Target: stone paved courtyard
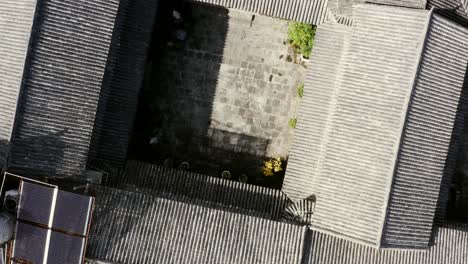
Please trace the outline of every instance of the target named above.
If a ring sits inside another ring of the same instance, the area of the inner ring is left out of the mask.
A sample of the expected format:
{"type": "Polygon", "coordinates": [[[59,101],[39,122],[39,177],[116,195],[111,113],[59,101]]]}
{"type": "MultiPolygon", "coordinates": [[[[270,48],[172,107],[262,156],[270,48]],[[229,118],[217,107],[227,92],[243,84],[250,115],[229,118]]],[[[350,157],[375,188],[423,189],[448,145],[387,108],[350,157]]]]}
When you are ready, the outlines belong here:
{"type": "Polygon", "coordinates": [[[147,106],[145,124],[151,123],[152,130],[145,133],[157,138],[157,142],[152,148],[157,155],[170,157],[189,161],[194,168],[198,165],[213,169],[212,175],[224,169],[242,168],[251,172],[260,167],[264,157],[287,157],[294,131],[288,123],[295,115],[300,99],[297,94],[297,87],[303,83],[306,67],[293,62],[293,51],[286,45],[288,22],[281,20],[237,11],[194,5],[190,7],[192,17],[187,40],[181,43],[162,46],[161,57],[152,70],[152,77],[144,89],[142,101],[147,106]]]}

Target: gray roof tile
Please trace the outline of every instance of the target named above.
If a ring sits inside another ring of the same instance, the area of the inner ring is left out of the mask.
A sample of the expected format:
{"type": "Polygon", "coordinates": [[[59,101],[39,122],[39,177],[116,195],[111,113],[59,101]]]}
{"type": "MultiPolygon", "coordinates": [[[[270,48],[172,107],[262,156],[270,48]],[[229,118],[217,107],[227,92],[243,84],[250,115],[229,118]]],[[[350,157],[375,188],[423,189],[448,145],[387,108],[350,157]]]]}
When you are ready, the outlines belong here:
{"type": "Polygon", "coordinates": [[[99,188],[96,194],[96,208],[88,245],[87,257],[102,260],[128,264],[165,263],[301,263],[302,254],[305,231],[305,227],[210,208],[194,205],[154,196],[111,189],[99,188]]]}
{"type": "MultiPolygon", "coordinates": [[[[309,115],[323,114],[325,122],[323,130],[308,129],[309,133],[315,134],[322,138],[315,147],[319,150],[310,153],[313,167],[309,167],[311,180],[309,184],[313,191],[307,195],[315,194],[317,198],[316,211],[313,218],[313,226],[328,230],[373,244],[378,245],[384,219],[384,212],[394,168],[399,140],[404,119],[401,113],[405,111],[417,66],[419,49],[421,49],[428,17],[427,12],[372,5],[366,5],[356,9],[355,27],[338,70],[338,82],[335,88],[324,92],[329,94],[329,104],[325,108],[312,101],[309,105],[317,105],[309,115]],[[404,65],[399,63],[399,57],[405,57],[404,65]],[[387,76],[383,80],[376,76],[387,76]],[[385,62],[387,67],[379,67],[385,62]]],[[[306,90],[324,90],[318,83],[306,90]]],[[[313,122],[306,127],[317,127],[313,122]]]]}
{"type": "Polygon", "coordinates": [[[406,125],[402,136],[399,156],[387,211],[387,217],[383,240],[383,244],[408,247],[421,246],[427,245],[431,235],[433,221],[442,179],[444,172],[448,172],[447,178],[452,173],[456,156],[448,156],[450,148],[459,148],[451,145],[452,137],[460,137],[461,131],[454,131],[454,126],[465,76],[468,59],[468,29],[456,25],[435,13],[432,19],[427,38],[406,119],[406,125]],[[446,167],[451,164],[452,168],[446,167]]]}
{"type": "Polygon", "coordinates": [[[107,61],[108,52],[114,27],[114,21],[119,4],[119,0],[42,0],[38,8],[38,14],[35,21],[31,55],[29,55],[19,107],[12,144],[10,163],[12,170],[58,176],[74,176],[81,175],[85,168],[102,80],[107,61]]]}
{"type": "Polygon", "coordinates": [[[413,8],[425,9],[427,4],[427,0],[366,0],[367,3],[372,3],[377,4],[388,5],[404,7],[413,8]]]}
{"type": "Polygon", "coordinates": [[[228,209],[235,212],[258,216],[271,219],[281,219],[283,216],[283,212],[287,205],[288,201],[284,194],[278,190],[212,177],[191,172],[164,168],[156,165],[135,161],[129,161],[119,181],[121,185],[119,187],[129,190],[143,192],[158,195],[166,194],[164,195],[180,201],[190,201],[190,203],[202,205],[214,208],[228,209]]]}
{"type": "Polygon", "coordinates": [[[346,26],[332,22],[328,22],[319,26],[317,29],[312,57],[311,59],[312,63],[306,77],[304,94],[298,114],[298,121],[293,142],[290,150],[287,170],[283,185],[283,190],[290,198],[297,199],[305,199],[313,193],[311,183],[313,174],[310,170],[318,165],[320,156],[318,155],[325,135],[325,130],[328,122],[330,109],[334,106],[331,103],[336,85],[337,77],[339,74],[338,69],[345,44],[350,36],[351,30],[346,26]]]}
{"type": "Polygon", "coordinates": [[[328,19],[328,0],[270,0],[266,1],[264,0],[260,1],[244,0],[191,0],[191,1],[223,6],[227,8],[232,8],[260,14],[284,19],[304,22],[312,24],[319,25],[328,19]]]}
{"type": "Polygon", "coordinates": [[[130,131],[133,127],[136,113],[140,88],[143,80],[149,47],[151,40],[158,1],[135,0],[121,0],[117,17],[115,31],[110,49],[108,66],[105,75],[94,129],[90,156],[90,160],[94,159],[107,162],[118,167],[123,167],[125,163],[130,135],[130,131]]]}
{"type": "Polygon", "coordinates": [[[36,5],[36,0],[2,0],[0,3],[0,77],[1,81],[0,85],[0,172],[5,169],[13,127],[17,106],[17,102],[23,77],[23,72],[27,55],[36,5]]]}
{"type": "MultiPolygon", "coordinates": [[[[297,131],[293,143],[286,176],[284,190],[291,198],[302,199],[312,194],[317,195],[317,203],[312,221],[314,228],[343,235],[349,238],[377,246],[400,246],[423,247],[428,245],[436,206],[455,119],[466,67],[466,30],[428,11],[377,5],[363,5],[356,7],[354,25],[349,42],[337,41],[338,46],[330,45],[331,39],[320,44],[321,25],[317,33],[316,47],[312,59],[318,69],[311,68],[310,78],[306,83],[303,103],[300,108],[297,131]],[[440,61],[440,57],[458,57],[455,61],[440,61]],[[333,51],[322,49],[320,45],[334,47],[333,51]],[[344,54],[340,61],[339,51],[344,45],[344,54]],[[437,86],[446,92],[435,92],[437,86]],[[430,132],[441,137],[430,137],[430,132]],[[440,48],[449,45],[450,49],[440,48]],[[334,79],[329,76],[339,76],[334,79]]],[[[343,35],[342,31],[336,29],[337,36],[343,35]]]]}
{"type": "Polygon", "coordinates": [[[340,23],[351,26],[355,14],[354,10],[358,5],[366,3],[384,5],[421,9],[425,9],[427,4],[425,0],[329,0],[328,5],[330,11],[334,16],[337,22],[340,23]]]}
{"type": "Polygon", "coordinates": [[[354,10],[353,10],[356,5],[366,2],[366,0],[329,0],[329,8],[332,13],[336,15],[343,16],[345,16],[351,18],[353,17],[354,10]]]}
{"type": "Polygon", "coordinates": [[[468,25],[468,13],[466,10],[466,0],[427,0],[427,7],[437,9],[441,13],[457,22],[464,24],[465,26],[468,25]]]}
{"type": "Polygon", "coordinates": [[[413,264],[464,264],[468,262],[468,226],[464,225],[449,225],[437,229],[435,237],[434,245],[427,250],[416,250],[384,249],[380,250],[328,235],[319,232],[313,231],[311,235],[309,264],[374,264],[378,263],[393,264],[400,264],[404,263],[413,264]]]}

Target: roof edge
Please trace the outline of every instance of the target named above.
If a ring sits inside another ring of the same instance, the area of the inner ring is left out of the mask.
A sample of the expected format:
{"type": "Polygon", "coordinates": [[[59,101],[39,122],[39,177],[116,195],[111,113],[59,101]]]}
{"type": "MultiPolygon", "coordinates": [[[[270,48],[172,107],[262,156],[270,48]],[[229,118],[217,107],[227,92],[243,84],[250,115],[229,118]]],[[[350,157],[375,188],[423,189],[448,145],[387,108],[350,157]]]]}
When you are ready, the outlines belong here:
{"type": "Polygon", "coordinates": [[[419,2],[418,4],[410,2],[409,0],[407,4],[398,3],[394,1],[396,0],[366,0],[365,3],[369,3],[381,5],[392,6],[397,7],[401,7],[415,9],[425,9],[427,5],[427,0],[419,0],[419,2]]]}
{"type": "Polygon", "coordinates": [[[34,28],[38,14],[38,4],[39,6],[38,0],[31,0],[34,6],[32,10],[32,16],[29,24],[30,28],[30,32],[27,41],[28,42],[27,46],[27,50],[23,58],[22,77],[17,94],[15,100],[15,104],[14,104],[16,108],[13,114],[12,118],[13,122],[9,130],[8,139],[8,143],[6,156],[6,160],[3,169],[0,163],[0,173],[2,170],[6,171],[8,167],[9,161],[11,154],[11,143],[14,131],[15,131],[16,123],[19,110],[19,102],[22,95],[22,90],[25,80],[25,76],[29,62],[29,57],[31,50],[34,32],[34,28]]]}
{"type": "Polygon", "coordinates": [[[379,244],[380,241],[378,241],[375,244],[370,241],[359,239],[355,237],[352,237],[348,235],[344,235],[325,228],[323,228],[312,224],[308,226],[310,230],[334,237],[338,238],[355,243],[361,245],[376,249],[378,249],[377,250],[381,248],[379,244]]]}

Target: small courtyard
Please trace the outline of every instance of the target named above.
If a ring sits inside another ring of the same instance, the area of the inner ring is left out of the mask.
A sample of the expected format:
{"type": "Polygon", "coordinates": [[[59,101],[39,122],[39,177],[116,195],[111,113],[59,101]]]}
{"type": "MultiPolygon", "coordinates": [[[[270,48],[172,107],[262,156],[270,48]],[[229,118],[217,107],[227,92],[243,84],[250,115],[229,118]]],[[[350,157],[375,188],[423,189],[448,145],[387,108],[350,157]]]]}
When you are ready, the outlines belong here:
{"type": "Polygon", "coordinates": [[[151,60],[147,68],[146,79],[142,94],[130,155],[137,159],[162,164],[169,167],[178,167],[218,177],[223,177],[280,189],[282,182],[282,172],[266,178],[262,170],[264,162],[270,158],[281,158],[281,168],[284,172],[294,131],[296,114],[301,98],[299,90],[304,80],[308,62],[300,58],[288,45],[288,21],[215,7],[193,4],[185,4],[179,14],[166,14],[166,18],[174,20],[170,29],[156,26],[155,39],[152,46],[151,60]],[[173,19],[179,15],[182,19],[173,19]]]}

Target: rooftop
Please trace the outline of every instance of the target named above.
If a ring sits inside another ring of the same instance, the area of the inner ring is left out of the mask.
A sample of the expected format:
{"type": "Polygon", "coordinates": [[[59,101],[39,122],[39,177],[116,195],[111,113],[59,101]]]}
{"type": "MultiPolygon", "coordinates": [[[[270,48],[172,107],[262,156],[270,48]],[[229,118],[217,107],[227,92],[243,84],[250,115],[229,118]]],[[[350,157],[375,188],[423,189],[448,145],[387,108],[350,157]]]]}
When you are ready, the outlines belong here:
{"type": "Polygon", "coordinates": [[[461,112],[457,112],[466,71],[468,36],[466,29],[431,11],[387,6],[365,4],[356,6],[354,10],[354,26],[350,29],[332,22],[319,27],[313,58],[319,71],[311,72],[306,83],[305,102],[299,110],[298,133],[294,139],[283,189],[288,196],[294,199],[302,199],[313,194],[317,196],[317,204],[312,225],[318,229],[343,235],[373,245],[386,247],[425,248],[429,243],[442,179],[450,168],[446,167],[450,148],[458,148],[452,144],[452,138],[461,135],[459,130],[454,129],[455,120],[461,112]],[[446,56],[452,59],[442,61],[446,56]]]}
{"type": "Polygon", "coordinates": [[[177,263],[275,263],[346,264],[406,263],[465,264],[468,259],[468,229],[466,221],[457,223],[448,218],[447,209],[460,211],[468,205],[468,175],[460,149],[464,145],[465,94],[468,83],[468,17],[466,0],[423,1],[373,0],[248,1],[196,0],[185,2],[131,0],[36,0],[5,1],[0,4],[0,47],[0,74],[4,81],[0,86],[0,169],[23,175],[2,181],[0,209],[13,215],[16,231],[5,250],[7,263],[14,263],[21,259],[44,263],[82,263],[86,244],[86,257],[93,261],[124,264],[177,263]],[[232,165],[232,174],[223,172],[225,163],[210,176],[199,171],[213,172],[213,167],[181,162],[202,159],[198,152],[164,152],[162,148],[143,149],[134,141],[152,145],[167,138],[177,138],[165,146],[203,149],[230,146],[242,156],[262,148],[261,156],[288,155],[288,140],[292,140],[284,185],[260,183],[240,174],[253,169],[243,163],[232,165]],[[287,19],[317,24],[311,62],[295,63],[298,57],[286,43],[287,19]],[[174,126],[166,126],[165,135],[178,134],[173,137],[160,137],[155,113],[162,109],[173,116],[162,120],[164,124],[188,125],[182,134],[175,133],[174,126]],[[306,72],[303,99],[296,98],[296,87],[306,72]],[[297,126],[291,130],[284,121],[297,111],[297,126]],[[138,129],[141,124],[150,126],[151,143],[138,129]],[[5,203],[6,190],[17,203],[13,209],[5,203]],[[196,131],[210,140],[192,140],[196,131]],[[169,29],[168,18],[177,26],[169,29]],[[259,122],[248,122],[255,115],[259,122]]]}

